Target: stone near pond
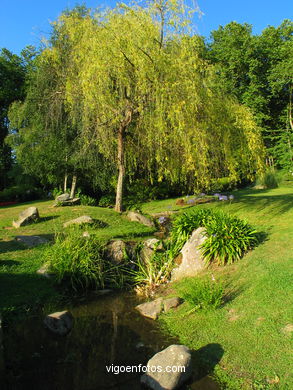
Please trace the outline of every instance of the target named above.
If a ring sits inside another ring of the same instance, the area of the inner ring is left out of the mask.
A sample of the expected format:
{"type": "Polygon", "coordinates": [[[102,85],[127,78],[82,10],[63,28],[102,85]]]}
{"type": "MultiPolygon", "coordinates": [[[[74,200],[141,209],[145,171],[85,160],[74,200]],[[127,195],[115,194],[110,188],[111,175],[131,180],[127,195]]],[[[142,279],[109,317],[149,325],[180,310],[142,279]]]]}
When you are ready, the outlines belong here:
{"type": "Polygon", "coordinates": [[[116,241],[111,241],[107,246],[106,253],[107,251],[107,257],[114,263],[118,264],[124,261],[126,252],[126,243],[122,240],[114,240],[116,241]]]}
{"type": "Polygon", "coordinates": [[[137,310],[145,317],[153,319],[157,319],[159,314],[162,312],[163,306],[163,299],[161,298],[157,298],[156,300],[149,302],[144,303],[137,306],[136,307],[137,310]]]}
{"type": "Polygon", "coordinates": [[[70,199],[70,195],[68,193],[64,193],[60,195],[55,198],[56,203],[57,202],[61,202],[66,201],[70,199]]]}
{"type": "Polygon", "coordinates": [[[164,312],[166,312],[170,311],[170,309],[178,307],[181,303],[181,299],[178,297],[172,297],[170,298],[164,299],[163,304],[163,308],[164,312]]]}
{"type": "Polygon", "coordinates": [[[44,320],[44,323],[47,328],[54,333],[62,336],[68,334],[72,328],[73,326],[73,318],[72,314],[68,311],[65,311],[61,312],[57,312],[47,315],[44,320]]]}
{"type": "Polygon", "coordinates": [[[54,276],[55,274],[52,272],[50,272],[50,264],[48,263],[46,263],[42,265],[39,270],[36,271],[36,273],[44,277],[49,279],[50,278],[54,276]]]}
{"type": "Polygon", "coordinates": [[[45,244],[49,242],[48,240],[42,237],[32,235],[34,236],[17,236],[16,235],[15,240],[25,245],[30,248],[45,244]]]}
{"type": "Polygon", "coordinates": [[[137,222],[138,222],[144,225],[149,227],[153,227],[155,226],[152,220],[137,212],[135,212],[131,211],[127,213],[127,217],[130,221],[137,222]]]}
{"type": "Polygon", "coordinates": [[[145,241],[144,242],[144,247],[150,248],[150,249],[159,251],[164,249],[161,241],[155,238],[152,238],[145,241]]]}
{"type": "Polygon", "coordinates": [[[89,216],[84,215],[77,218],[64,223],[63,226],[66,227],[70,226],[71,225],[91,224],[95,223],[94,222],[94,219],[93,219],[89,216]]]}
{"type": "Polygon", "coordinates": [[[192,374],[192,366],[190,349],[183,345],[171,345],[153,356],[147,363],[148,370],[141,378],[141,383],[154,390],[174,390],[180,388],[185,382],[189,380],[192,374]],[[180,367],[185,367],[175,372],[169,372],[171,367],[180,367]],[[156,369],[158,367],[162,368],[160,370],[156,369]]]}
{"type": "Polygon", "coordinates": [[[26,225],[39,219],[39,213],[37,208],[35,207],[29,207],[29,208],[20,213],[17,221],[13,221],[13,226],[17,228],[26,225]]]}
{"type": "Polygon", "coordinates": [[[143,247],[140,252],[139,255],[141,261],[146,264],[147,263],[151,260],[155,252],[154,250],[148,247],[143,247]]]}
{"type": "Polygon", "coordinates": [[[199,247],[204,243],[207,238],[205,234],[205,229],[201,227],[193,231],[193,232],[188,241],[186,242],[181,250],[182,258],[181,264],[172,271],[171,281],[175,281],[181,279],[185,277],[193,276],[203,270],[206,266],[201,251],[199,247]]]}

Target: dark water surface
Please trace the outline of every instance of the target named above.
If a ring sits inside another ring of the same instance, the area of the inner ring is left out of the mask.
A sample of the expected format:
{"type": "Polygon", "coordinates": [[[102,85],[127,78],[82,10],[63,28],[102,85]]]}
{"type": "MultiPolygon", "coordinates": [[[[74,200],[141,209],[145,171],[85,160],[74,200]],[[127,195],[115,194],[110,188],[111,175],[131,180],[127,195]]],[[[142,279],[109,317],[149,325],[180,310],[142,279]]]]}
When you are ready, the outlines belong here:
{"type": "MultiPolygon", "coordinates": [[[[106,366],[124,366],[145,365],[151,356],[172,344],[178,344],[177,340],[162,334],[157,323],[141,316],[134,308],[137,303],[137,298],[133,294],[121,293],[114,293],[104,296],[96,296],[85,303],[59,308],[58,311],[70,309],[74,317],[74,326],[71,332],[65,337],[54,335],[44,328],[43,323],[44,314],[24,319],[17,323],[4,328],[4,355],[6,368],[5,379],[1,381],[0,389],[15,390],[25,389],[36,390],[92,390],[96,389],[131,390],[141,390],[140,381],[141,373],[121,373],[117,375],[113,372],[107,372],[106,366]]],[[[218,385],[206,376],[183,388],[185,389],[200,390],[219,390],[218,385]]]]}

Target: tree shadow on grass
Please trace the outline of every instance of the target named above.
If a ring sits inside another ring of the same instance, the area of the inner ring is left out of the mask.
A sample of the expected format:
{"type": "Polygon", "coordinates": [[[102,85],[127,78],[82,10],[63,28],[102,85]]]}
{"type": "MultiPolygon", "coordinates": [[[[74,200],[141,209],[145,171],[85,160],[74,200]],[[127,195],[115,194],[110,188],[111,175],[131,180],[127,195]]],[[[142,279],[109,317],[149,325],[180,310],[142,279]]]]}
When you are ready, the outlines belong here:
{"type": "Polygon", "coordinates": [[[39,217],[35,222],[34,220],[34,224],[38,224],[52,220],[56,219],[60,217],[60,215],[52,215],[54,216],[39,217]]]}
{"type": "Polygon", "coordinates": [[[293,206],[293,194],[289,194],[277,195],[271,194],[269,190],[249,190],[242,194],[237,195],[235,203],[239,206],[239,210],[243,209],[247,209],[248,207],[257,212],[258,211],[260,212],[267,208],[267,212],[271,218],[272,217],[288,212],[293,206]]]}
{"type": "Polygon", "coordinates": [[[46,244],[46,242],[41,243],[41,241],[39,244],[30,246],[17,240],[16,238],[21,236],[30,238],[36,237],[36,236],[44,239],[48,241],[48,243],[53,242],[54,240],[54,234],[39,234],[35,235],[23,235],[15,236],[15,239],[13,239],[9,241],[0,241],[0,254],[5,253],[28,249],[33,248],[37,246],[46,244]]]}
{"type": "Polygon", "coordinates": [[[11,267],[16,266],[21,264],[21,262],[13,260],[1,260],[0,258],[0,267],[3,266],[7,267],[11,267]]]}

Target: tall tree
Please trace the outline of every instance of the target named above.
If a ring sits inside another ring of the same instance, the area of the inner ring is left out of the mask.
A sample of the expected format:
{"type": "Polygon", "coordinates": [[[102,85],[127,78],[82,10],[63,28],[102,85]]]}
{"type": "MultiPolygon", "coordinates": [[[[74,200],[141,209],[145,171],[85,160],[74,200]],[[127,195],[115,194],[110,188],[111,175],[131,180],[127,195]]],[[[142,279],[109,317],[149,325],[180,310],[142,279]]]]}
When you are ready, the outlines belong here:
{"type": "Polygon", "coordinates": [[[8,182],[7,173],[10,168],[12,163],[11,150],[7,144],[5,144],[4,140],[8,133],[8,128],[9,124],[8,117],[8,110],[11,103],[16,100],[22,99],[24,96],[24,86],[26,69],[22,58],[12,53],[6,49],[2,49],[0,53],[0,190],[7,186],[8,182]]]}

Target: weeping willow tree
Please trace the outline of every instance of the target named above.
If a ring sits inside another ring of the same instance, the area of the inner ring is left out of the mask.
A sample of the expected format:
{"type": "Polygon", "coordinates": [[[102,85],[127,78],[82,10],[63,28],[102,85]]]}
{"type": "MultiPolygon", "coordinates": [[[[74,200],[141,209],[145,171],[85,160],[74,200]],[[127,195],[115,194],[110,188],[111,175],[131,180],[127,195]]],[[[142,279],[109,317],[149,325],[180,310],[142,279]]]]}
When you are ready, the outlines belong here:
{"type": "Polygon", "coordinates": [[[191,33],[186,10],[181,2],[174,0],[156,0],[145,9],[137,5],[130,7],[122,6],[91,16],[89,12],[82,15],[77,11],[64,13],[54,25],[54,38],[41,57],[50,56],[60,76],[62,105],[72,127],[80,129],[78,134],[80,153],[85,155],[95,148],[109,164],[115,164],[117,169],[116,186],[116,211],[122,211],[123,184],[125,176],[141,168],[151,180],[166,180],[170,183],[184,183],[189,189],[209,188],[214,179],[225,176],[236,181],[245,177],[250,178],[262,167],[263,148],[259,132],[249,111],[224,94],[212,66],[202,59],[203,43],[199,37],[191,33]],[[60,57],[60,43],[64,51],[60,57]]]}

